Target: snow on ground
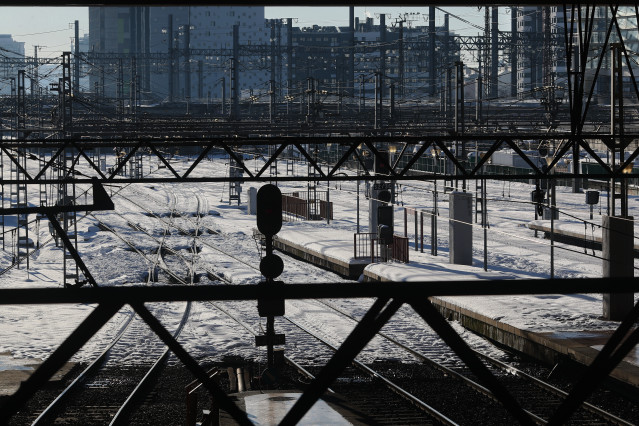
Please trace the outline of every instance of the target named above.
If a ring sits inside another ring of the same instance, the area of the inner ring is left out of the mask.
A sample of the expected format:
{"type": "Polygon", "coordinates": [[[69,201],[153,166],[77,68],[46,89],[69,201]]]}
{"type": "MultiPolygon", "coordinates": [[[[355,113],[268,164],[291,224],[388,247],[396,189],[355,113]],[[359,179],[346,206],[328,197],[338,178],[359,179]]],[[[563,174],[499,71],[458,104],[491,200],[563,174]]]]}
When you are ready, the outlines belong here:
{"type": "MultiPolygon", "coordinates": [[[[228,203],[228,185],[221,183],[178,184],[137,184],[120,188],[116,185],[106,187],[116,206],[116,212],[96,212],[78,221],[79,251],[100,286],[144,285],[159,239],[170,238],[170,245],[189,258],[196,257],[200,284],[217,284],[208,272],[221,276],[235,284],[256,284],[260,279],[259,271],[260,249],[253,237],[255,217],[247,214],[245,184],[240,205],[228,203]],[[195,229],[194,215],[199,211],[210,212],[200,222],[204,227],[219,234],[204,231],[197,255],[192,252],[192,238],[182,235],[151,216],[144,209],[163,215],[167,221],[173,209],[182,213],[177,222],[187,230],[195,229]],[[123,240],[98,228],[98,219],[125,236],[123,240]],[[129,248],[126,241],[141,248],[144,258],[129,248]],[[146,229],[152,237],[130,226],[146,229]]],[[[423,253],[414,251],[414,223],[408,223],[411,263],[408,268],[397,264],[369,266],[395,280],[437,280],[444,276],[452,280],[525,277],[542,279],[550,277],[550,247],[548,241],[537,237],[526,225],[534,219],[534,207],[529,203],[532,186],[524,183],[488,181],[488,273],[483,271],[483,229],[474,223],[473,267],[452,266],[448,262],[448,196],[438,182],[438,256],[430,256],[430,215],[425,222],[426,241],[423,253]]],[[[617,324],[600,320],[603,299],[597,294],[477,297],[455,297],[455,303],[517,327],[532,331],[612,330],[617,324]]],[[[85,305],[26,305],[22,306],[0,306],[0,353],[9,352],[19,358],[44,358],[65,339],[94,307],[85,305]]],[[[359,196],[361,232],[366,232],[368,202],[364,196],[365,183],[358,188],[356,182],[320,183],[319,190],[329,190],[335,217],[331,222],[286,222],[279,235],[347,260],[352,257],[353,235],[357,230],[356,200],[359,196]]],[[[254,348],[252,337],[211,305],[195,303],[191,319],[179,341],[196,356],[218,359],[228,355],[262,358],[264,350],[254,348]]],[[[44,245],[30,262],[29,269],[23,264],[0,276],[0,288],[29,288],[62,287],[62,251],[50,241],[45,220],[38,230],[31,228],[32,239],[44,245]]],[[[555,244],[554,275],[559,278],[601,276],[601,259],[577,247],[555,244]]],[[[287,302],[287,313],[295,318],[308,321],[338,345],[352,328],[352,324],[338,323],[333,314],[320,306],[311,307],[307,301],[287,302]]],[[[399,205],[395,205],[395,232],[403,235],[403,205],[430,212],[434,209],[432,182],[411,181],[402,183],[397,195],[399,205]]],[[[557,187],[557,198],[560,217],[557,223],[581,226],[590,217],[584,194],[573,194],[569,188],[557,187]]],[[[344,282],[343,278],[283,255],[286,270],[280,278],[286,282],[344,282]]],[[[75,360],[86,360],[102,349],[110,334],[120,327],[130,308],[124,308],[76,355],[75,360]]],[[[423,324],[408,307],[404,307],[385,328],[406,339],[417,336],[423,324]]],[[[194,170],[194,176],[226,176],[228,167],[227,160],[213,157],[194,170]]],[[[232,302],[225,305],[242,313],[254,331],[265,326],[257,316],[254,302],[232,302]]],[[[382,357],[406,359],[381,343],[373,340],[363,355],[367,360],[382,357]]],[[[372,304],[371,300],[334,300],[334,304],[360,318],[372,304]]],[[[284,193],[306,189],[306,183],[287,182],[279,185],[284,193]]],[[[4,268],[11,264],[12,255],[7,238],[5,251],[0,252],[0,263],[4,268]]],[[[629,200],[630,215],[638,216],[639,208],[637,196],[629,200]]],[[[179,171],[185,171],[191,163],[179,159],[171,165],[179,171]]],[[[297,342],[286,349],[302,354],[307,348],[297,342]]],[[[165,168],[152,172],[158,176],[172,176],[165,168]]],[[[600,212],[596,208],[594,223],[601,223],[600,212]]],[[[280,165],[282,176],[287,172],[280,165]]]]}

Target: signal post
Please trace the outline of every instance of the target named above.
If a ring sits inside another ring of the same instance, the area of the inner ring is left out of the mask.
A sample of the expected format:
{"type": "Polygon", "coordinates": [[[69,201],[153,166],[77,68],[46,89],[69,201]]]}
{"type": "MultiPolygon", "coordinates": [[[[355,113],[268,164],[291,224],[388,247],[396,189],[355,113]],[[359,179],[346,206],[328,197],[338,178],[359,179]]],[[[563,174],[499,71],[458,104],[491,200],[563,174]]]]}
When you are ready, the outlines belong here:
{"type": "Polygon", "coordinates": [[[257,193],[256,208],[257,224],[258,230],[265,236],[265,247],[266,255],[260,260],[260,271],[266,280],[257,285],[268,287],[268,291],[273,297],[258,299],[258,316],[267,318],[267,324],[266,335],[256,336],[256,346],[267,346],[267,365],[271,371],[275,370],[274,345],[285,345],[285,334],[275,334],[274,325],[274,316],[284,316],[285,308],[283,293],[284,282],[273,280],[283,273],[283,260],[277,255],[273,253],[273,236],[280,231],[282,224],[282,193],[276,185],[268,184],[261,187],[257,193]]]}

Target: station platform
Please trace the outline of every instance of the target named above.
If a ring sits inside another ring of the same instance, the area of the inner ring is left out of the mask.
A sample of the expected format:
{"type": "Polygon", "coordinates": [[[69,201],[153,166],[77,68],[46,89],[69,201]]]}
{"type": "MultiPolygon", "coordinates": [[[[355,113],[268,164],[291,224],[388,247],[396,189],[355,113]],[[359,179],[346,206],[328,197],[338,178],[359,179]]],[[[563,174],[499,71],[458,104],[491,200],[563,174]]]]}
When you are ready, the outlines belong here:
{"type": "Polygon", "coordinates": [[[327,234],[323,228],[307,228],[302,232],[283,229],[278,233],[273,242],[274,248],[346,277],[357,279],[362,275],[366,266],[370,263],[370,259],[358,259],[354,258],[353,242],[351,233],[351,240],[345,240],[343,234],[327,234]]]}
{"type": "MultiPolygon", "coordinates": [[[[444,317],[456,320],[466,328],[495,342],[553,365],[562,360],[568,359],[584,365],[589,365],[620,323],[602,319],[603,305],[601,295],[482,296],[433,297],[431,300],[444,317]]],[[[287,247],[295,247],[295,251],[290,253],[321,266],[352,264],[364,269],[359,280],[404,282],[491,280],[527,278],[535,278],[530,275],[497,271],[485,271],[480,267],[449,264],[446,257],[411,251],[409,263],[370,263],[370,260],[353,259],[353,242],[345,233],[341,238],[325,241],[325,231],[305,229],[301,231],[286,230],[278,234],[278,248],[287,253],[287,247]],[[313,260],[321,257],[322,264],[313,260]]],[[[639,348],[635,348],[610,375],[614,378],[633,387],[639,387],[639,348]]],[[[346,266],[339,266],[346,271],[346,266]]]]}
{"type": "MultiPolygon", "coordinates": [[[[548,239],[552,229],[556,241],[563,242],[588,249],[601,250],[602,244],[602,230],[601,226],[593,223],[588,224],[573,222],[556,221],[552,226],[550,220],[538,220],[527,223],[527,227],[532,230],[542,232],[548,239]]],[[[639,244],[634,242],[634,258],[639,257],[639,244]]]]}
{"type": "MultiPolygon", "coordinates": [[[[18,390],[22,382],[28,378],[40,365],[43,361],[39,359],[24,359],[16,358],[9,352],[0,352],[0,397],[13,395],[18,390]]],[[[50,382],[57,382],[63,379],[65,376],[76,364],[75,362],[69,362],[64,364],[62,368],[56,372],[50,380],[50,382]]]]}
{"type": "MultiPolygon", "coordinates": [[[[269,425],[278,424],[300,397],[301,393],[297,391],[252,391],[229,395],[239,407],[246,412],[250,420],[256,425],[269,425]]],[[[357,411],[350,407],[347,402],[335,395],[325,394],[306,414],[297,424],[302,425],[366,425],[371,423],[370,419],[363,413],[357,411]]],[[[220,410],[220,425],[234,425],[238,424],[225,412],[220,410]]]]}

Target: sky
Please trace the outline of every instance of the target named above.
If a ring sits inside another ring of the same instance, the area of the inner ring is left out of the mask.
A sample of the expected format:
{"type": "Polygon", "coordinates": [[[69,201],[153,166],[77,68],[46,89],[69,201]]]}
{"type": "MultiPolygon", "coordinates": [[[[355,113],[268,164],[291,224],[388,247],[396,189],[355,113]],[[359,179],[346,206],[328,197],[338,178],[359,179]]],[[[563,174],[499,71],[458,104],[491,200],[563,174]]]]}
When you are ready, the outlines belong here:
{"type": "MultiPolygon", "coordinates": [[[[12,34],[16,41],[25,42],[25,53],[32,57],[35,45],[40,46],[37,56],[46,57],[59,56],[60,52],[68,48],[74,35],[73,24],[75,20],[79,21],[81,35],[88,33],[88,8],[84,7],[0,7],[0,34],[12,34]]],[[[281,18],[296,18],[295,26],[330,25],[345,26],[348,22],[348,7],[265,7],[265,15],[266,19],[281,18]]],[[[367,16],[378,19],[380,13],[387,13],[387,24],[391,25],[396,19],[407,13],[419,13],[409,17],[416,20],[415,25],[427,25],[428,7],[378,7],[355,7],[355,16],[363,19],[367,16]]],[[[464,19],[483,27],[483,12],[474,7],[449,7],[447,11],[464,19]]],[[[462,34],[476,35],[480,30],[452,17],[450,23],[452,29],[462,34]]],[[[509,15],[502,14],[502,30],[509,30],[509,15]]],[[[437,12],[436,25],[443,25],[443,13],[437,12]]]]}

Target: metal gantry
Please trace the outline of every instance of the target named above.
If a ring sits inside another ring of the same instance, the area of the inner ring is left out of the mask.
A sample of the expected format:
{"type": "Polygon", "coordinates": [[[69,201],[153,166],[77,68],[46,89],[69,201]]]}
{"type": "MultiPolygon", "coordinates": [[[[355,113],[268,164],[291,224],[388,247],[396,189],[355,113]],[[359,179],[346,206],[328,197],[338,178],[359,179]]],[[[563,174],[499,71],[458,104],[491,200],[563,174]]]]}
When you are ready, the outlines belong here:
{"type": "MultiPolygon", "coordinates": [[[[348,365],[404,304],[408,305],[441,337],[514,417],[520,424],[533,424],[533,420],[526,414],[517,400],[487,368],[427,298],[433,296],[547,294],[557,294],[558,284],[555,280],[502,280],[498,281],[399,283],[367,282],[361,283],[285,284],[282,296],[287,299],[358,298],[376,298],[375,302],[317,376],[306,388],[300,398],[284,417],[281,424],[296,424],[348,365]]],[[[79,350],[125,305],[131,306],[195,377],[200,380],[220,406],[240,424],[251,424],[247,416],[215,382],[210,380],[206,372],[150,311],[145,307],[145,303],[169,301],[247,300],[272,299],[272,290],[266,286],[217,285],[209,286],[109,287],[61,291],[57,289],[0,289],[0,305],[80,303],[96,305],[91,313],[30,376],[13,395],[5,399],[0,408],[0,421],[5,423],[79,350]]],[[[601,350],[593,363],[585,369],[567,398],[550,417],[549,424],[564,424],[579,406],[633,348],[639,341],[639,330],[633,327],[639,316],[639,303],[625,318],[601,350]]],[[[604,279],[565,279],[560,281],[561,294],[616,292],[639,292],[639,285],[634,278],[610,280],[604,279]]]]}
{"type": "MultiPolygon", "coordinates": [[[[361,81],[360,97],[352,96],[350,116],[342,101],[342,90],[330,94],[309,77],[295,99],[290,71],[286,97],[276,96],[277,88],[270,84],[271,97],[261,110],[270,112],[263,116],[243,114],[239,90],[239,57],[285,56],[290,62],[295,52],[292,46],[254,46],[240,46],[235,27],[233,49],[217,50],[174,49],[170,44],[168,53],[125,55],[113,54],[74,56],[76,84],[72,84],[71,53],[62,56],[62,78],[50,88],[59,93],[47,127],[28,115],[24,69],[18,74],[10,100],[0,102],[8,117],[9,138],[0,139],[0,166],[11,165],[2,180],[2,202],[3,248],[7,239],[4,215],[18,215],[15,248],[28,250],[29,213],[46,214],[64,246],[65,280],[78,282],[81,269],[87,282],[97,286],[77,252],[75,225],[77,211],[112,207],[98,188],[101,183],[186,182],[228,182],[230,186],[246,182],[307,181],[311,192],[319,181],[376,180],[371,161],[392,147],[399,153],[389,166],[389,180],[476,180],[484,191],[486,179],[553,181],[563,177],[573,179],[573,190],[580,190],[582,178],[598,178],[609,182],[612,215],[628,216],[626,182],[639,176],[631,168],[638,155],[639,128],[627,105],[627,92],[639,99],[632,54],[626,43],[627,36],[617,19],[619,6],[603,5],[610,17],[602,39],[597,39],[595,5],[562,5],[568,102],[560,102],[556,75],[548,74],[552,41],[545,32],[541,40],[525,34],[503,34],[487,16],[484,36],[468,37],[435,34],[433,17],[426,40],[397,39],[397,46],[430,55],[427,105],[402,106],[402,113],[396,114],[396,102],[384,96],[386,75],[383,61],[375,71],[376,101],[366,100],[365,81],[373,81],[370,75],[355,79],[354,57],[375,50],[383,59],[388,50],[377,44],[350,46],[352,83],[346,93],[356,94],[355,81],[361,81]],[[137,78],[131,79],[130,111],[124,110],[124,64],[131,64],[132,76],[137,62],[167,64],[172,85],[175,61],[213,54],[229,58],[231,100],[230,117],[223,98],[219,122],[210,116],[148,117],[137,114],[137,78]],[[511,66],[517,66],[517,52],[532,42],[542,44],[546,69],[541,107],[501,105],[496,98],[497,50],[510,48],[511,66]],[[451,76],[442,87],[441,112],[434,78],[436,45],[448,48],[452,44],[478,51],[486,87],[479,90],[474,107],[464,96],[464,65],[448,50],[437,51],[444,63],[440,71],[451,76]],[[78,58],[97,65],[103,74],[107,63],[118,77],[118,97],[106,100],[96,92],[93,105],[76,90],[78,58]],[[531,168],[527,174],[487,174],[491,158],[501,147],[510,149],[531,168]],[[212,153],[225,153],[239,172],[222,177],[209,177],[197,167],[212,153]],[[160,178],[137,172],[142,156],[153,158],[165,166],[172,176],[160,178]],[[609,61],[610,102],[607,106],[595,105],[593,96],[609,61]],[[90,206],[76,205],[76,185],[91,184],[101,200],[90,206]],[[435,156],[449,165],[443,173],[417,173],[414,166],[421,160],[435,156]],[[291,168],[286,175],[276,174],[274,165],[289,154],[305,160],[309,168],[291,168]],[[195,154],[185,171],[174,169],[169,158],[177,147],[195,154]],[[117,149],[121,156],[111,171],[93,153],[117,149]],[[584,174],[579,159],[586,153],[600,169],[598,174],[584,174]],[[534,141],[534,148],[551,147],[542,167],[539,156],[525,149],[526,141],[534,141]],[[26,205],[29,185],[40,188],[39,208],[26,205]],[[327,166],[317,155],[331,144],[340,148],[327,166]],[[263,156],[264,166],[252,171],[243,160],[245,155],[263,156]],[[570,157],[573,171],[556,174],[559,162],[570,157]],[[462,153],[472,146],[483,154],[470,163],[462,153]],[[456,72],[454,111],[452,115],[452,67],[456,72]],[[276,113],[283,98],[286,102],[286,115],[276,113]],[[47,197],[46,186],[57,188],[53,197],[47,197]],[[340,113],[321,119],[332,108],[340,113]],[[293,114],[293,102],[299,102],[299,113],[293,114]],[[622,81],[629,75],[631,90],[622,81]],[[348,173],[356,167],[360,174],[348,173]]],[[[408,305],[441,335],[521,424],[531,422],[516,401],[482,365],[426,298],[435,295],[505,294],[538,294],[557,293],[555,280],[478,283],[431,283],[421,286],[390,283],[285,285],[284,298],[377,297],[374,305],[282,422],[292,424],[300,419],[345,367],[404,303],[408,305]]],[[[95,310],[0,408],[0,419],[7,421],[31,396],[125,304],[132,306],[238,423],[248,423],[248,419],[146,308],[143,303],[161,300],[255,300],[269,295],[256,286],[197,287],[183,288],[105,288],[62,292],[46,289],[0,290],[0,304],[67,303],[97,303],[95,310]]],[[[549,422],[561,424],[639,341],[639,332],[630,330],[639,317],[638,304],[622,323],[549,422]]],[[[636,279],[561,280],[562,293],[639,292],[636,279]]],[[[282,63],[258,61],[257,65],[276,74],[282,63]]],[[[398,105],[407,91],[402,63],[398,105]]],[[[17,63],[3,58],[4,67],[17,63]]],[[[39,98],[42,103],[52,104],[51,99],[39,98]]]]}

